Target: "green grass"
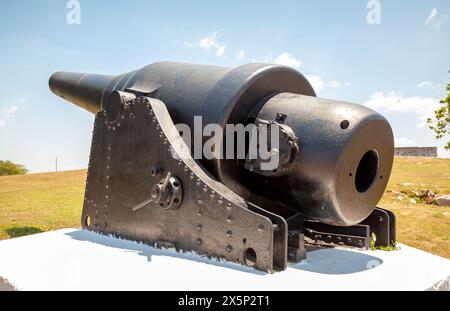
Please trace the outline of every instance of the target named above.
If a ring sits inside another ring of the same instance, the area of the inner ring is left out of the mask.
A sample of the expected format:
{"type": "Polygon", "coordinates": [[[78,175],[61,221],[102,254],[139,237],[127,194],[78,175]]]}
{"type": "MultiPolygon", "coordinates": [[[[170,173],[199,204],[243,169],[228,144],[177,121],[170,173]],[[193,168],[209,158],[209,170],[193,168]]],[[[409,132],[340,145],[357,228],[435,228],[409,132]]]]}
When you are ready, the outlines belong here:
{"type": "Polygon", "coordinates": [[[402,193],[410,193],[416,189],[421,190],[430,190],[438,194],[450,194],[450,159],[408,158],[395,158],[393,171],[386,191],[379,205],[384,208],[392,210],[396,214],[397,222],[397,238],[399,242],[425,250],[450,259],[450,207],[442,207],[435,205],[430,205],[423,203],[411,203],[412,198],[402,193]],[[397,199],[401,196],[402,200],[397,199]]]}
{"type": "MultiPolygon", "coordinates": [[[[86,174],[85,170],[63,172],[0,177],[0,239],[5,239],[67,227],[80,227],[80,222],[86,174]]],[[[379,205],[393,211],[397,218],[397,233],[398,241],[436,254],[450,259],[450,207],[440,207],[423,203],[414,204],[410,202],[411,198],[404,194],[416,189],[423,190],[427,189],[440,194],[450,194],[450,159],[400,158],[396,158],[392,175],[386,192],[379,205]],[[401,201],[397,198],[400,195],[405,198],[401,201]]]]}
{"type": "Polygon", "coordinates": [[[0,239],[4,239],[66,227],[80,227],[80,222],[84,191],[84,186],[86,175],[85,170],[54,173],[36,174],[25,175],[7,176],[0,177],[0,239]]]}

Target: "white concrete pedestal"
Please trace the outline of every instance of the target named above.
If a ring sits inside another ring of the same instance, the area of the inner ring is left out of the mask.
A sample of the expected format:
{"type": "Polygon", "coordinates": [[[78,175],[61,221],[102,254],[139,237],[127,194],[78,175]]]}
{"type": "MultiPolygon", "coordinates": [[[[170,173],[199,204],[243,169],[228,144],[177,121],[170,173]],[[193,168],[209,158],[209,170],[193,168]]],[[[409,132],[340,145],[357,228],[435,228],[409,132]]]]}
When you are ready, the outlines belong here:
{"type": "Polygon", "coordinates": [[[350,249],[324,249],[308,252],[306,262],[291,264],[286,271],[270,274],[260,272],[250,268],[231,263],[214,261],[192,254],[184,254],[169,250],[161,250],[133,242],[109,237],[78,229],[64,229],[8,240],[0,241],[0,289],[35,290],[282,290],[450,290],[450,261],[446,259],[400,244],[400,251],[362,251],[350,249]]]}

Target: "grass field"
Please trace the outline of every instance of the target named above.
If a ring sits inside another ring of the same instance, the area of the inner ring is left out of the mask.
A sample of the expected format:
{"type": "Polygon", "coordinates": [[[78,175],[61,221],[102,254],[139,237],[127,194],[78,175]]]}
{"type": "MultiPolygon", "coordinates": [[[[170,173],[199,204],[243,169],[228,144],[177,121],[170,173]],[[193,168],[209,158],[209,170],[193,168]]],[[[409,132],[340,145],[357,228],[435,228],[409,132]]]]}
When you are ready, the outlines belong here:
{"type": "Polygon", "coordinates": [[[403,194],[415,189],[430,190],[438,194],[450,194],[450,159],[408,158],[395,158],[393,171],[386,191],[379,205],[382,207],[392,210],[396,215],[397,221],[397,238],[399,242],[425,250],[450,259],[450,207],[442,207],[435,205],[429,205],[422,203],[411,203],[411,198],[403,194]],[[403,200],[398,200],[400,195],[403,200]]]}
{"type": "MultiPolygon", "coordinates": [[[[79,227],[81,214],[86,174],[85,170],[63,172],[0,177],[0,239],[6,239],[66,227],[79,227]]],[[[441,207],[419,203],[411,203],[412,198],[407,195],[412,190],[419,189],[423,190],[427,189],[440,194],[450,194],[450,159],[400,158],[396,158],[392,175],[386,192],[379,205],[394,211],[397,217],[397,231],[398,241],[433,253],[450,259],[450,207],[441,207]]]]}

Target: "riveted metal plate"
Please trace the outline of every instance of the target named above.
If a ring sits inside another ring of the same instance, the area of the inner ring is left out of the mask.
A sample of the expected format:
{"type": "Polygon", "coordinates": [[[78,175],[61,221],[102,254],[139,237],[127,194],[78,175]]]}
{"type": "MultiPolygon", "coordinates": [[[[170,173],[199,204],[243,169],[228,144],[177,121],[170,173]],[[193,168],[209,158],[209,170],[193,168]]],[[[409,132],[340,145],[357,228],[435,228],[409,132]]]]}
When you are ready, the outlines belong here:
{"type": "Polygon", "coordinates": [[[305,221],[305,236],[313,240],[315,244],[322,245],[328,245],[332,246],[337,245],[344,245],[361,248],[369,249],[371,240],[370,231],[370,226],[359,224],[352,226],[344,227],[334,226],[311,220],[305,221]]]}
{"type": "Polygon", "coordinates": [[[253,266],[262,271],[285,270],[287,225],[281,217],[263,215],[254,208],[250,210],[243,199],[209,176],[191,156],[188,148],[176,129],[164,103],[158,100],[145,97],[139,97],[123,105],[117,118],[110,122],[105,110],[97,113],[95,122],[82,219],[82,224],[85,229],[159,246],[172,246],[179,250],[192,251],[205,255],[253,266]],[[149,198],[152,186],[158,183],[169,172],[180,181],[182,189],[182,200],[178,209],[165,209],[154,203],[149,203],[144,207],[133,212],[133,207],[149,198]],[[285,250],[274,259],[274,250],[284,246],[285,250]],[[282,234],[274,234],[274,230],[283,230],[282,234]]]}

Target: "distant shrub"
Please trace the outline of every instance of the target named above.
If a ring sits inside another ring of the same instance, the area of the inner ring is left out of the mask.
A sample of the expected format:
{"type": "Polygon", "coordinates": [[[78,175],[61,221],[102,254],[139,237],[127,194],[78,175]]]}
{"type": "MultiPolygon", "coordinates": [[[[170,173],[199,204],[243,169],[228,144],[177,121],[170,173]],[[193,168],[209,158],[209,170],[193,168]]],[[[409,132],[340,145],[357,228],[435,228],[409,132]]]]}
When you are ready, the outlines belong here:
{"type": "Polygon", "coordinates": [[[4,161],[0,160],[0,176],[13,175],[25,174],[29,171],[22,165],[13,163],[10,161],[4,161]]]}

